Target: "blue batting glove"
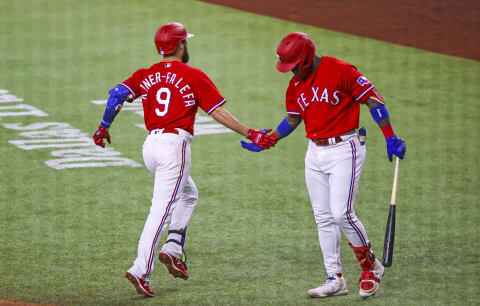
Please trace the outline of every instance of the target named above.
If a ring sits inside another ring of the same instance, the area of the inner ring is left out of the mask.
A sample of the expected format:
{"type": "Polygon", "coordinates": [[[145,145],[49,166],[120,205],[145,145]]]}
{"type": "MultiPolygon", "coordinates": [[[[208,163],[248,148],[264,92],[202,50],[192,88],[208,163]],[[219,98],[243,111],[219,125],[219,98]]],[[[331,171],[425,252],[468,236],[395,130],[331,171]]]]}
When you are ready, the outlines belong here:
{"type": "Polygon", "coordinates": [[[401,159],[403,159],[405,155],[406,151],[406,146],[403,140],[404,139],[399,138],[395,135],[392,136],[386,139],[387,149],[387,154],[390,162],[392,162],[392,159],[393,155],[397,156],[401,159]]]}
{"type": "MultiPolygon", "coordinates": [[[[241,146],[246,149],[253,152],[259,152],[264,150],[264,149],[256,145],[255,143],[251,142],[246,142],[242,140],[241,142],[241,146]]],[[[261,131],[263,134],[267,134],[266,129],[262,129],[261,131]]]]}
{"type": "Polygon", "coordinates": [[[241,142],[241,146],[246,149],[253,152],[259,152],[264,150],[264,149],[258,146],[254,143],[250,142],[246,142],[242,140],[241,142]]]}

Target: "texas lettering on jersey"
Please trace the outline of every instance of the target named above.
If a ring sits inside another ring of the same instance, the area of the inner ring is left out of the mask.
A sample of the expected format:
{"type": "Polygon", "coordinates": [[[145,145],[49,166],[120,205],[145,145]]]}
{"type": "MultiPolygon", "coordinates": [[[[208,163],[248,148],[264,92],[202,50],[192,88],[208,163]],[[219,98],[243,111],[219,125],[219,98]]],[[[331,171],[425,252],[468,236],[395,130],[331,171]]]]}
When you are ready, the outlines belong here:
{"type": "Polygon", "coordinates": [[[328,88],[324,88],[321,93],[320,97],[319,98],[319,93],[320,87],[316,86],[318,87],[311,87],[312,93],[312,97],[311,99],[307,99],[304,92],[301,92],[298,98],[297,97],[297,102],[301,109],[304,111],[310,105],[308,104],[317,102],[322,103],[329,103],[333,105],[337,105],[340,101],[339,95],[341,91],[337,90],[330,94],[329,95],[328,88]]]}
{"type": "Polygon", "coordinates": [[[218,107],[224,104],[226,101],[221,95],[211,80],[200,70],[177,61],[172,62],[162,62],[155,64],[149,68],[138,69],[133,75],[120,84],[127,88],[132,94],[135,97],[141,96],[145,122],[147,130],[166,128],[180,128],[194,135],[194,127],[195,115],[199,107],[209,114],[218,107]]]}
{"type": "Polygon", "coordinates": [[[372,95],[383,104],[383,99],[375,90],[374,85],[367,80],[354,66],[332,57],[323,56],[319,66],[304,83],[294,76],[291,80],[286,95],[286,110],[288,115],[301,116],[304,121],[307,134],[306,137],[312,139],[333,137],[354,129],[358,128],[360,111],[359,105],[366,102],[372,95]]]}

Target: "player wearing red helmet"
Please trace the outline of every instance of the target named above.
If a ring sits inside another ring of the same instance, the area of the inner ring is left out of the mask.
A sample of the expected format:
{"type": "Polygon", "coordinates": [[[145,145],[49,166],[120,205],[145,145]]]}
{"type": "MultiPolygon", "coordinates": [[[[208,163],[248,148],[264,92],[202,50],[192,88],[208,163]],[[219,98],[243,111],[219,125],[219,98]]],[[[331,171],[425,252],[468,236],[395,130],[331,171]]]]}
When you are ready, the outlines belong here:
{"type": "Polygon", "coordinates": [[[295,32],[288,35],[282,40],[280,44],[282,47],[277,49],[277,53],[278,61],[276,65],[277,70],[281,72],[286,72],[296,70],[293,72],[300,70],[306,73],[312,65],[316,46],[306,34],[301,32],[295,32]]]}
{"type": "Polygon", "coordinates": [[[163,55],[163,60],[147,68],[139,69],[124,81],[110,90],[110,95],[102,122],[93,136],[94,143],[105,148],[104,138],[110,143],[109,128],[125,101],[141,97],[144,113],[145,123],[148,133],[142,149],[145,165],[155,176],[154,188],[151,208],[138,244],[138,253],[133,265],[126,273],[126,277],[133,283],[139,293],[152,298],[154,293],[149,284],[149,277],[153,271],[155,253],[167,224],[171,220],[167,238],[159,254],[159,259],[173,276],[187,279],[189,275],[187,270],[184,246],[187,226],[197,203],[198,193],[194,181],[190,176],[191,154],[190,143],[193,139],[195,116],[199,107],[220,123],[249,139],[264,150],[275,145],[277,139],[272,135],[267,135],[266,130],[257,130],[249,129],[222,106],[226,102],[208,76],[198,69],[188,66],[188,52],[187,39],[194,36],[187,33],[183,25],[179,23],[169,23],[159,28],[155,35],[155,43],[158,53],[163,55]]]}
{"type": "MultiPolygon", "coordinates": [[[[309,141],[305,162],[305,178],[317,227],[319,239],[328,278],[321,286],[308,291],[309,297],[324,297],[348,294],[340,259],[340,228],[348,239],[360,264],[362,271],[360,279],[360,296],[365,298],[373,295],[378,291],[384,268],[374,254],[364,226],[356,216],[353,207],[361,174],[366,156],[366,146],[360,142],[355,130],[359,127],[360,104],[364,104],[369,107],[371,115],[378,124],[385,136],[388,156],[391,162],[393,154],[403,160],[406,150],[404,142],[394,134],[384,100],[375,89],[374,85],[369,81],[352,65],[333,57],[315,55],[315,45],[306,33],[294,32],[283,38],[277,48],[277,70],[281,72],[294,72],[286,93],[286,117],[272,134],[278,140],[289,135],[303,120],[305,124],[306,136],[309,141]]],[[[242,147],[257,152],[264,150],[254,144],[242,142],[242,147]]]]}
{"type": "MultiPolygon", "coordinates": [[[[174,52],[177,46],[180,42],[185,41],[186,43],[186,39],[194,37],[194,35],[186,32],[185,28],[181,23],[173,22],[159,28],[156,33],[154,39],[157,50],[159,54],[164,55],[168,55],[174,52]]],[[[182,57],[182,62],[187,63],[189,59],[188,49],[186,49],[182,57]]]]}

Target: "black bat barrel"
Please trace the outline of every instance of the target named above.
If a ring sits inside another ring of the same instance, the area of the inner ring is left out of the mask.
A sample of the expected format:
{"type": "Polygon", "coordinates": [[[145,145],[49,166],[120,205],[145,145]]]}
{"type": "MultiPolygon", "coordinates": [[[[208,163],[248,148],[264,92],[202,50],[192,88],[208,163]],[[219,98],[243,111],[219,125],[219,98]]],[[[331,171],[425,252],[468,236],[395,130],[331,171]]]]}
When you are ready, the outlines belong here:
{"type": "Polygon", "coordinates": [[[386,230],[384,244],[384,248],[382,261],[382,265],[386,267],[390,267],[392,265],[393,257],[394,240],[395,232],[395,220],[396,206],[394,205],[390,205],[390,208],[388,217],[386,230]]]}

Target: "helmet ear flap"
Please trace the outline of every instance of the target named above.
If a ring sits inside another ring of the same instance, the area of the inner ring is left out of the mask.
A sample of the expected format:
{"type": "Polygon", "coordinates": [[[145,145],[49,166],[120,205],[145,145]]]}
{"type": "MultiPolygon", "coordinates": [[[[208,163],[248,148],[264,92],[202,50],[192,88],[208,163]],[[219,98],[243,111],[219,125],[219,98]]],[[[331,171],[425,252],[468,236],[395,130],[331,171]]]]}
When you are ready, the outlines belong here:
{"type": "Polygon", "coordinates": [[[315,45],[312,41],[308,41],[306,47],[305,45],[305,50],[303,53],[300,63],[300,68],[304,69],[307,68],[311,66],[313,62],[313,58],[315,53],[315,45]]]}

